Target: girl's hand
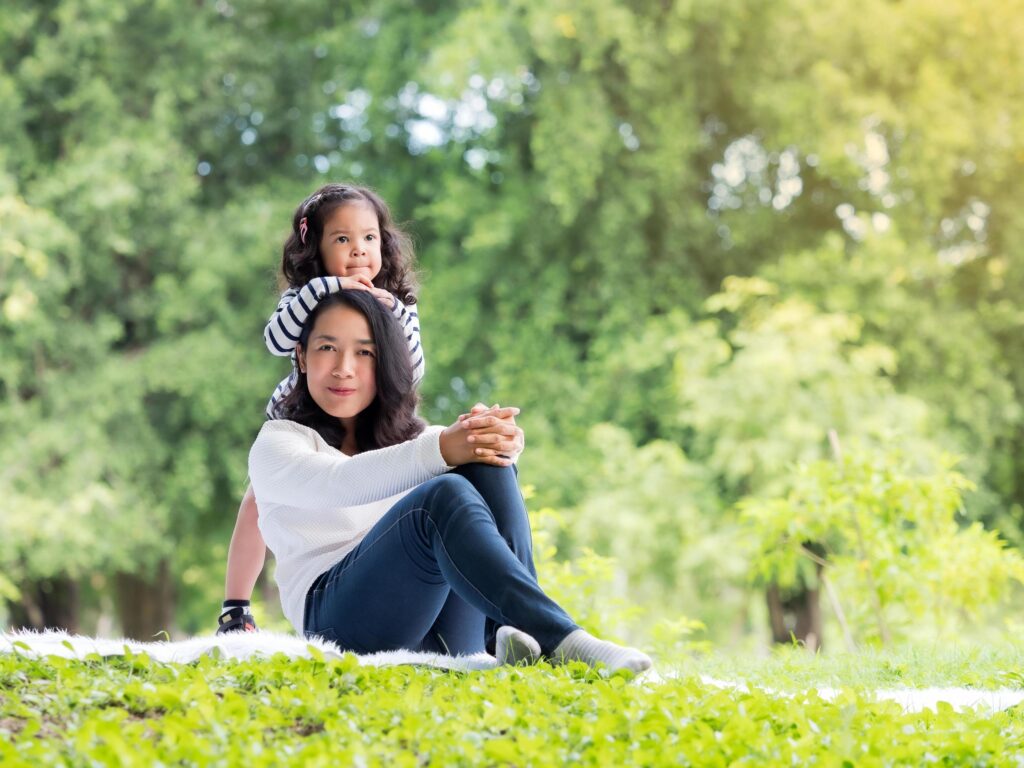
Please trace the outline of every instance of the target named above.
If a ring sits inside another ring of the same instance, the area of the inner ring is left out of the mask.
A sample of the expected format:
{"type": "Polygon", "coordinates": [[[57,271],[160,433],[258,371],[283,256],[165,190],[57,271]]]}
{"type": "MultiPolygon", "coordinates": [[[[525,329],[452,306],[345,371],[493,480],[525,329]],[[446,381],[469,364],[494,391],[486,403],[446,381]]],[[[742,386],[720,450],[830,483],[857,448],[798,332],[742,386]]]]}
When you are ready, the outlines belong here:
{"type": "Polygon", "coordinates": [[[522,429],[515,424],[514,418],[519,412],[519,408],[487,408],[478,405],[470,414],[465,414],[443,432],[440,439],[442,456],[449,465],[456,466],[468,463],[482,463],[498,466],[510,466],[524,447],[524,435],[522,429]]]}
{"type": "Polygon", "coordinates": [[[339,277],[339,282],[343,290],[357,290],[372,291],[376,290],[373,285],[370,279],[363,275],[353,277],[339,277]]]}
{"type": "Polygon", "coordinates": [[[397,300],[388,290],[372,287],[369,290],[389,312],[394,310],[397,305],[397,300]]]}

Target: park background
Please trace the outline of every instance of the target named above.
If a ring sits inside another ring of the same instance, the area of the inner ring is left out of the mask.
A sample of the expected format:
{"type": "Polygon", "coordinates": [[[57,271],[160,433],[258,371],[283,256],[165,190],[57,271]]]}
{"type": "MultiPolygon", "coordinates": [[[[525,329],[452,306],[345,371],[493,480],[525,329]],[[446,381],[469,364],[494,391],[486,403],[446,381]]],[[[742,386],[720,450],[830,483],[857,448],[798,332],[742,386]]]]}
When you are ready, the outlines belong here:
{"type": "MultiPolygon", "coordinates": [[[[222,593],[226,551],[264,403],[288,364],[266,353],[260,332],[277,299],[276,269],[295,205],[325,181],[349,180],[376,188],[415,237],[421,274],[420,312],[427,360],[422,415],[443,424],[478,400],[520,405],[528,442],[520,473],[534,515],[544,581],[593,629],[659,649],[753,648],[793,636],[834,647],[1020,635],[1024,563],[1024,445],[1024,4],[1016,0],[813,2],[802,0],[374,3],[6,0],[0,25],[0,626],[64,626],[80,632],[145,637],[212,632],[222,593]]],[[[283,626],[267,571],[256,611],[264,626],[283,626]]]]}

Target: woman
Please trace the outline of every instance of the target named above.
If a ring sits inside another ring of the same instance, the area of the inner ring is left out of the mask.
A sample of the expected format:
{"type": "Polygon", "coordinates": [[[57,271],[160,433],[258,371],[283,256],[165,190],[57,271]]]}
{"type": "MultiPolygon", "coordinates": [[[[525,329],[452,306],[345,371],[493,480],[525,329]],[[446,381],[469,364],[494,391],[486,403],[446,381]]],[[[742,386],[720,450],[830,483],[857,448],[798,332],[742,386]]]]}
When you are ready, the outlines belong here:
{"type": "Polygon", "coordinates": [[[594,638],[577,626],[564,610],[543,593],[536,580],[528,519],[510,457],[522,450],[522,431],[511,418],[518,409],[496,409],[467,416],[446,428],[425,426],[414,413],[417,399],[408,354],[398,326],[372,296],[353,291],[331,294],[309,315],[296,350],[300,374],[293,392],[278,406],[284,418],[266,422],[249,453],[250,476],[260,512],[259,527],[277,562],[276,574],[285,615],[301,634],[323,637],[345,649],[366,653],[399,648],[463,654],[487,650],[506,662],[533,661],[543,655],[557,663],[573,660],[640,672],[652,663],[644,653],[594,638]]]}

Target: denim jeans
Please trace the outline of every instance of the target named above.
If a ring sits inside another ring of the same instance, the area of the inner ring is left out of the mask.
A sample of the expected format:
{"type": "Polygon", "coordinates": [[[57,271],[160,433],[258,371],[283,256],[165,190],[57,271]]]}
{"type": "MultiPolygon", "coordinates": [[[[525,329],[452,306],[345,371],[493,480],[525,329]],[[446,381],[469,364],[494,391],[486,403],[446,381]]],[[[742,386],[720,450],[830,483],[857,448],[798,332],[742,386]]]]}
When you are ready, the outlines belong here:
{"type": "Polygon", "coordinates": [[[305,603],[304,626],[306,636],[318,636],[361,654],[400,648],[454,654],[493,652],[497,626],[509,624],[533,635],[547,654],[578,625],[539,587],[532,558],[532,536],[514,468],[469,464],[425,482],[399,501],[378,521],[354,550],[318,577],[309,590],[305,603]]]}

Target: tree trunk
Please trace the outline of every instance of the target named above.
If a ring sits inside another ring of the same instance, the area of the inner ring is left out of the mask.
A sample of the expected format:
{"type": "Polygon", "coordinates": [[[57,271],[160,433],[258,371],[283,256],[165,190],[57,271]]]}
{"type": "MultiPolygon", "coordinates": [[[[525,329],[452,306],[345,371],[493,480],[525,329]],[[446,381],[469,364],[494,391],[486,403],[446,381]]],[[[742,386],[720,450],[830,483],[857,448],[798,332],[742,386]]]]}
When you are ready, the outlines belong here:
{"type": "MultiPolygon", "coordinates": [[[[795,640],[811,651],[821,650],[823,643],[823,631],[819,589],[801,586],[783,595],[777,584],[773,583],[768,586],[766,595],[773,642],[781,644],[789,644],[795,640]]],[[[816,566],[819,576],[821,572],[821,566],[816,566]]]]}
{"type": "Polygon", "coordinates": [[[159,562],[152,576],[129,573],[118,574],[116,578],[116,586],[118,610],[122,631],[126,638],[152,642],[160,632],[170,632],[174,614],[174,591],[167,559],[159,562]]]}
{"type": "Polygon", "coordinates": [[[11,626],[29,628],[38,630],[51,629],[63,629],[73,634],[79,633],[79,621],[80,597],[78,582],[66,576],[58,576],[36,581],[25,581],[20,585],[21,599],[20,603],[8,603],[11,626]]]}

